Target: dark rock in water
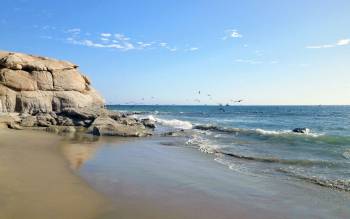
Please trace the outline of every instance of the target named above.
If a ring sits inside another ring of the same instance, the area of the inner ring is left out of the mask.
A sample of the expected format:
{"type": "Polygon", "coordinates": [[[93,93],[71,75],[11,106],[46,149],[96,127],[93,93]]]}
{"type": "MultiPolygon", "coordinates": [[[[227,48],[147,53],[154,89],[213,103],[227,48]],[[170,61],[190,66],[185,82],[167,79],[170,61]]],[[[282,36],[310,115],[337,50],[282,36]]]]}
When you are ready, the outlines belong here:
{"type": "Polygon", "coordinates": [[[152,129],[156,128],[155,121],[152,120],[147,118],[148,119],[142,119],[141,121],[143,124],[145,126],[152,129]]]}
{"type": "Polygon", "coordinates": [[[292,130],[293,132],[298,133],[308,134],[310,131],[310,129],[308,128],[296,128],[292,130]]]}
{"type": "Polygon", "coordinates": [[[179,130],[166,132],[161,134],[161,136],[166,137],[176,137],[183,136],[185,132],[185,130],[183,129],[179,130]]]}

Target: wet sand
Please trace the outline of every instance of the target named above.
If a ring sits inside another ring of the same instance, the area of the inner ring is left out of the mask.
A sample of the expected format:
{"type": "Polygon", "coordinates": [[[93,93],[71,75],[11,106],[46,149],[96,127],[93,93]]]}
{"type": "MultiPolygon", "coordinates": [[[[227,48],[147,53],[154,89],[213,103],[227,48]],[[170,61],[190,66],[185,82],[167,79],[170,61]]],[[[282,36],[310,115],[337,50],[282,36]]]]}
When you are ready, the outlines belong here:
{"type": "Polygon", "coordinates": [[[0,219],[56,219],[117,219],[190,219],[194,218],[209,219],[226,219],[333,218],[348,219],[350,214],[349,205],[350,195],[307,184],[300,184],[238,173],[213,160],[213,155],[201,153],[196,149],[176,146],[176,138],[147,138],[143,139],[106,137],[95,139],[78,138],[65,140],[58,136],[40,132],[0,130],[0,219]]]}
{"type": "Polygon", "coordinates": [[[28,131],[14,131],[1,129],[0,134],[0,217],[2,219],[56,219],[79,219],[96,218],[104,212],[108,203],[101,195],[93,190],[82,180],[77,176],[72,173],[61,153],[61,137],[40,132],[28,131]]]}
{"type": "Polygon", "coordinates": [[[114,209],[104,215],[103,219],[111,219],[115,218],[132,219],[138,218],[147,219],[188,219],[192,218],[211,219],[279,219],[288,218],[292,219],[303,218],[348,219],[350,215],[349,205],[350,201],[350,194],[336,191],[302,182],[288,181],[282,181],[278,179],[247,174],[231,170],[226,166],[214,161],[213,155],[200,152],[196,149],[174,145],[175,138],[149,138],[130,141],[124,143],[119,141],[115,143],[113,138],[108,138],[100,142],[93,155],[77,169],[77,173],[83,177],[91,186],[112,200],[114,209]]]}

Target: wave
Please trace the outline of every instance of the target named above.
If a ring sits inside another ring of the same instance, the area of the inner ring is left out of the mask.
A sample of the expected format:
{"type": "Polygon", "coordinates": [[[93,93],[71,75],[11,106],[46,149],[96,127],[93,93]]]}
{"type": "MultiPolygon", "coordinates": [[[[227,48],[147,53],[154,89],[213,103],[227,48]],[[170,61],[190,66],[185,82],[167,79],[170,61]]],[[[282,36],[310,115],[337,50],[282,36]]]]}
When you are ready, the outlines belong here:
{"type": "Polygon", "coordinates": [[[139,119],[148,119],[157,123],[164,126],[167,126],[178,129],[192,129],[193,127],[192,123],[188,121],[179,120],[175,119],[170,119],[170,120],[158,118],[152,115],[149,115],[145,117],[139,117],[139,119]]]}
{"type": "Polygon", "coordinates": [[[294,132],[291,130],[278,130],[280,131],[272,130],[266,130],[258,128],[257,129],[253,129],[233,128],[223,127],[212,125],[197,125],[193,127],[194,129],[203,130],[215,131],[219,132],[234,133],[252,134],[267,135],[294,135],[298,136],[303,135],[314,137],[322,136],[322,134],[314,133],[298,133],[294,132]]]}
{"type": "Polygon", "coordinates": [[[314,176],[305,175],[293,170],[282,168],[278,168],[277,171],[285,174],[292,177],[321,186],[335,189],[350,192],[350,179],[327,179],[312,175],[314,176]]]}
{"type": "Polygon", "coordinates": [[[338,166],[338,164],[334,162],[323,160],[313,160],[293,159],[284,159],[273,157],[258,157],[242,155],[233,153],[223,152],[217,152],[227,156],[250,161],[255,161],[267,163],[275,163],[289,165],[309,166],[314,166],[316,165],[326,167],[338,166]]]}
{"type": "Polygon", "coordinates": [[[331,167],[335,167],[339,165],[338,163],[325,160],[316,160],[294,159],[285,159],[274,157],[265,157],[251,156],[230,152],[226,152],[224,147],[218,145],[209,140],[198,135],[194,135],[185,143],[188,145],[197,146],[202,152],[214,154],[219,154],[238,159],[249,161],[253,161],[267,163],[272,163],[288,165],[309,166],[331,167]]]}
{"type": "MultiPolygon", "coordinates": [[[[323,143],[333,145],[350,145],[350,136],[346,136],[328,135],[321,133],[310,132],[308,133],[297,133],[290,130],[274,130],[254,129],[232,128],[218,126],[212,125],[194,125],[193,129],[197,130],[217,132],[218,133],[223,133],[235,135],[242,135],[254,137],[265,137],[270,139],[281,140],[285,139],[290,140],[300,140],[317,143],[323,143]]],[[[347,153],[343,156],[346,157],[347,153]]]]}
{"type": "Polygon", "coordinates": [[[220,147],[208,139],[205,138],[200,135],[194,134],[194,136],[193,134],[189,140],[187,140],[186,145],[197,146],[199,150],[205,153],[210,153],[208,154],[217,153],[220,147]]]}

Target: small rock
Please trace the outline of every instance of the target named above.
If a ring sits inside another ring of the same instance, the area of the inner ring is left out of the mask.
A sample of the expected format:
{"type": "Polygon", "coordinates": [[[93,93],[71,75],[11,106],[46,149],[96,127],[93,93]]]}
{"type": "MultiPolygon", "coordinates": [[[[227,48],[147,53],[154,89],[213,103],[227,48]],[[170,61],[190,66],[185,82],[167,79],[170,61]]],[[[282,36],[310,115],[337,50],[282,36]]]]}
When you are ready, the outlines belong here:
{"type": "Polygon", "coordinates": [[[34,116],[29,116],[31,115],[24,117],[23,117],[20,123],[21,126],[26,127],[32,127],[37,125],[37,118],[34,116]]]}
{"type": "Polygon", "coordinates": [[[10,122],[9,124],[8,122],[8,128],[18,130],[23,130],[23,128],[21,126],[14,122],[10,122]]]}
{"type": "Polygon", "coordinates": [[[155,121],[147,118],[148,119],[142,119],[141,121],[145,127],[151,128],[152,129],[156,128],[155,121]]]}
{"type": "Polygon", "coordinates": [[[308,128],[296,128],[292,130],[293,132],[297,133],[301,133],[306,134],[310,133],[310,129],[308,128]]]}

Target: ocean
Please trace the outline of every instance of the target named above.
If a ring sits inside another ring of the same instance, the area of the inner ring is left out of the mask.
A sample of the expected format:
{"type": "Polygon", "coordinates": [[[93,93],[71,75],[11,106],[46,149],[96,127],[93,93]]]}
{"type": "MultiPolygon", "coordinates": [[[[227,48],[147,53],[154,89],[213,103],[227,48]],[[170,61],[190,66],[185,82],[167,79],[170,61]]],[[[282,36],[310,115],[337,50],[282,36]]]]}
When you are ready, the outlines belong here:
{"type": "Polygon", "coordinates": [[[136,112],[135,118],[143,119],[147,118],[156,122],[157,127],[154,132],[160,137],[165,135],[174,137],[172,141],[163,142],[164,145],[198,149],[198,153],[206,153],[211,154],[214,161],[234,171],[254,176],[274,177],[291,181],[307,183],[311,185],[325,187],[343,192],[350,192],[350,106],[182,106],[138,105],[134,106],[126,105],[108,105],[108,109],[121,111],[136,112]],[[307,128],[311,131],[305,133],[296,133],[291,130],[296,128],[307,128]]]}

